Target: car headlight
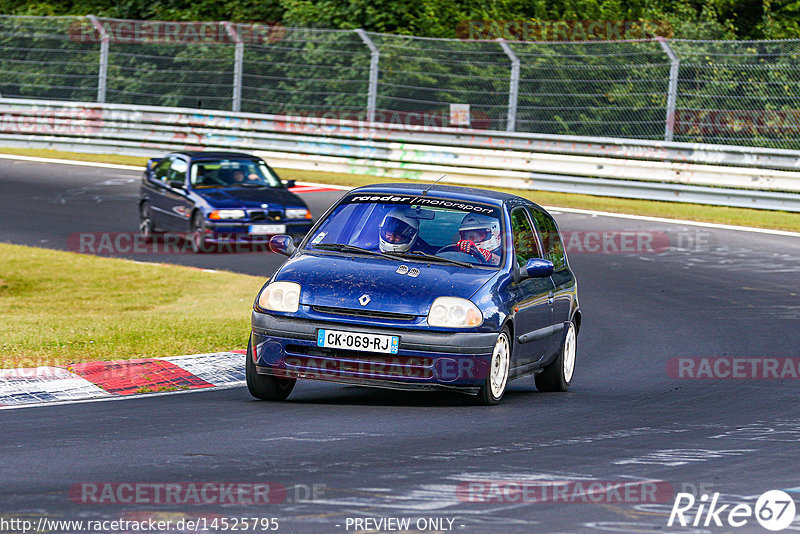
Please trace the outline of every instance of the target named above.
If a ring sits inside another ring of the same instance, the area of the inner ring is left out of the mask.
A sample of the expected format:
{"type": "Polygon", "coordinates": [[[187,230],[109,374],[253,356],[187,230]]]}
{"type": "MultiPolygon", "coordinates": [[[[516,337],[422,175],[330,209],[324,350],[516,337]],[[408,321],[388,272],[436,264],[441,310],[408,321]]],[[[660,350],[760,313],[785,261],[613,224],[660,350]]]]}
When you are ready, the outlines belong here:
{"type": "Polygon", "coordinates": [[[285,209],[285,217],[288,219],[312,219],[312,216],[309,210],[305,209],[285,209]]]}
{"type": "Polygon", "coordinates": [[[297,312],[299,308],[299,304],[301,287],[299,284],[292,282],[279,281],[268,284],[259,295],[257,303],[260,308],[267,310],[286,312],[297,312]]]}
{"type": "Polygon", "coordinates": [[[245,217],[245,211],[240,209],[223,209],[219,210],[215,210],[209,213],[208,218],[213,220],[226,219],[240,219],[245,217]]]}
{"type": "Polygon", "coordinates": [[[479,326],[483,321],[483,317],[481,312],[475,304],[469,300],[455,297],[439,297],[434,301],[428,314],[427,321],[430,326],[447,327],[455,328],[462,327],[470,327],[479,326]]]}

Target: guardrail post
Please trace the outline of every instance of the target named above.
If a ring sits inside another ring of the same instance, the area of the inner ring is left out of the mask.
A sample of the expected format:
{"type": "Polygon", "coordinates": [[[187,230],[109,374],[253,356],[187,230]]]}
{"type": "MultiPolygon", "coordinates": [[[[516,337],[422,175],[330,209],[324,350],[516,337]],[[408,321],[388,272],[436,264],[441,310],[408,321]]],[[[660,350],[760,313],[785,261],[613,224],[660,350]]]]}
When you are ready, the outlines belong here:
{"type": "Polygon", "coordinates": [[[241,111],[242,80],[243,66],[244,44],[231,22],[225,22],[223,23],[227,33],[235,45],[233,84],[232,107],[232,111],[237,112],[241,111]]]}
{"type": "Polygon", "coordinates": [[[658,37],[657,39],[662,49],[668,57],[671,64],[670,68],[668,92],[667,99],[666,118],[664,140],[670,143],[673,139],[674,131],[678,80],[680,63],[679,59],[667,42],[663,37],[658,37]]]}
{"type": "Polygon", "coordinates": [[[105,103],[106,97],[106,91],[108,64],[109,46],[109,36],[105,28],[95,15],[87,15],[87,17],[98,32],[101,39],[100,56],[100,60],[98,78],[98,82],[97,103],[105,103]]]}
{"type": "Polygon", "coordinates": [[[512,65],[510,78],[508,107],[506,131],[511,132],[515,131],[515,127],[517,111],[520,70],[520,60],[503,39],[498,39],[498,42],[503,50],[510,60],[512,65]]]}
{"type": "Polygon", "coordinates": [[[377,91],[379,68],[379,50],[363,29],[356,29],[355,31],[361,39],[369,48],[371,56],[370,61],[369,82],[367,112],[367,122],[375,122],[377,95],[377,91]]]}

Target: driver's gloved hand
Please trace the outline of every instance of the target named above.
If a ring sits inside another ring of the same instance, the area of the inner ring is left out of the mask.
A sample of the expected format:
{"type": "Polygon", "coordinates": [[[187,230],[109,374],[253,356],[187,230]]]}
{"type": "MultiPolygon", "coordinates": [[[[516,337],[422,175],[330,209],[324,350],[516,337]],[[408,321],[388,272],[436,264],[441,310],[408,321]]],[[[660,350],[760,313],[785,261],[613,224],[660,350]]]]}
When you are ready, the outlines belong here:
{"type": "Polygon", "coordinates": [[[473,241],[469,240],[459,240],[456,244],[460,251],[466,253],[471,253],[472,250],[475,249],[488,261],[491,259],[492,253],[489,251],[477,246],[473,241]]]}

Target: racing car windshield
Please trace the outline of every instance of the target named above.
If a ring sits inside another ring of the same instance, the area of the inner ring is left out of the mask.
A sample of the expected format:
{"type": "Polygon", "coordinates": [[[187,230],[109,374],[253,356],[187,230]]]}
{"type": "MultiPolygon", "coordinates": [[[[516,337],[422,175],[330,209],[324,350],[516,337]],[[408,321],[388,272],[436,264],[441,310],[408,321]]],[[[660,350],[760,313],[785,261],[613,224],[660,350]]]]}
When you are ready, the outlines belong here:
{"type": "Polygon", "coordinates": [[[281,187],[282,183],[272,170],[268,167],[264,161],[247,159],[212,159],[196,161],[192,166],[191,175],[191,184],[196,188],[243,187],[281,187]]]}
{"type": "Polygon", "coordinates": [[[438,257],[445,263],[479,267],[497,267],[502,263],[504,236],[499,207],[462,201],[401,195],[377,196],[350,195],[340,202],[308,238],[304,250],[335,254],[385,255],[394,257],[423,258],[435,262],[438,257]]]}

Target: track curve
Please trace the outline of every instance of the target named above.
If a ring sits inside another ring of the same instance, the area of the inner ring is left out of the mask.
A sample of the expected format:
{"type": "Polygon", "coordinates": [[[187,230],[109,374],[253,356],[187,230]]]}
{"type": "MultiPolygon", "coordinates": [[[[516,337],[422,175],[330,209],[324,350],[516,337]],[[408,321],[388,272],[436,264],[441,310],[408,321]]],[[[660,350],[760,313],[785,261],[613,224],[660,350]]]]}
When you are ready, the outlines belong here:
{"type": "MultiPolygon", "coordinates": [[[[254,402],[244,388],[0,411],[0,510],[8,516],[83,519],[151,517],[277,517],[281,532],[352,532],[355,518],[452,519],[452,532],[722,532],[718,527],[666,527],[676,491],[719,492],[726,502],[754,504],[759,494],[772,489],[800,491],[800,473],[793,467],[800,440],[800,408],[797,379],[685,379],[670,377],[669,360],[695,357],[800,358],[800,289],[800,242],[798,238],[555,212],[561,230],[575,236],[569,258],[579,280],[583,317],[573,389],[567,394],[538,394],[531,379],[513,382],[502,405],[489,408],[470,407],[462,397],[435,393],[408,393],[300,382],[286,404],[254,402]],[[281,497],[271,504],[143,502],[98,505],[76,491],[86,485],[145,481],[157,483],[219,482],[248,484],[271,483],[281,497]],[[658,480],[658,502],[636,502],[636,498],[537,502],[535,496],[502,491],[487,502],[474,502],[495,490],[538,480],[601,484],[658,480]],[[668,242],[657,251],[588,252],[606,232],[636,232],[668,242]]],[[[0,160],[0,224],[2,241],[63,249],[74,232],[135,231],[137,172],[0,160]]],[[[180,255],[135,258],[269,276],[282,259],[271,254],[180,255]]],[[[315,192],[306,196],[316,216],[339,195],[315,192]]],[[[735,532],[762,532],[754,520],[735,532]]]]}

